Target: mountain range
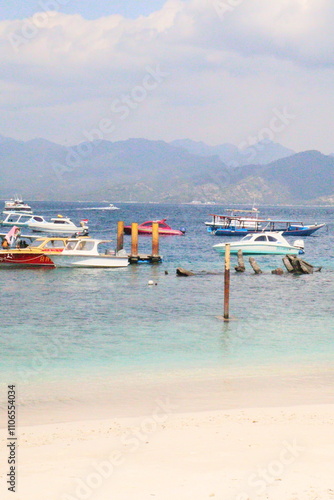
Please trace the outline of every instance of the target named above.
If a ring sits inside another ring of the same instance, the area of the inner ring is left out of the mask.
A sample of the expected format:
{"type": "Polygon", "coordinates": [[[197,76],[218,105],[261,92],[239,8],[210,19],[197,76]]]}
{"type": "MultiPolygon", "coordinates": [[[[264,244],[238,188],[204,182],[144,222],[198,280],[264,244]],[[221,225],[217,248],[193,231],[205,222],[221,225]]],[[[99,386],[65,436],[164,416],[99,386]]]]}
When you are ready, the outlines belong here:
{"type": "Polygon", "coordinates": [[[170,142],[135,139],[114,142],[106,141],[84,142],[69,148],[43,139],[35,139],[25,142],[0,136],[0,197],[4,199],[18,193],[28,200],[140,201],[185,202],[245,203],[296,204],[334,204],[334,157],[314,150],[297,153],[271,141],[266,141],[250,146],[242,151],[232,144],[213,146],[185,139],[170,142]]]}
{"type": "Polygon", "coordinates": [[[217,156],[227,165],[231,167],[237,167],[247,165],[251,163],[255,163],[260,165],[264,165],[276,160],[289,156],[290,156],[296,152],[270,140],[264,140],[253,144],[243,149],[241,149],[234,145],[229,143],[225,143],[217,146],[209,146],[203,142],[199,142],[188,139],[182,140],[175,140],[171,142],[171,144],[185,149],[193,154],[206,157],[209,156],[217,156]]]}

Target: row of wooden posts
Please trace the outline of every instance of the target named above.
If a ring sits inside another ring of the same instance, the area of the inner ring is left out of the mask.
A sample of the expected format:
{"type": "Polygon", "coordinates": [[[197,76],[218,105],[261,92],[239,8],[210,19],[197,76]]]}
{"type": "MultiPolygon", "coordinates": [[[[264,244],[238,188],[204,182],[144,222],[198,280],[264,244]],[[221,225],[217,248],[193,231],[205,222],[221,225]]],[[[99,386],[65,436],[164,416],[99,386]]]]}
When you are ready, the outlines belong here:
{"type": "MultiPolygon", "coordinates": [[[[156,263],[161,261],[161,257],[159,254],[159,226],[157,222],[152,222],[152,250],[151,254],[138,254],[138,223],[131,223],[131,249],[130,253],[129,258],[130,263],[136,263],[139,261],[147,261],[152,263],[156,263]]],[[[117,225],[117,240],[116,251],[118,252],[124,248],[124,221],[119,221],[117,225]]]]}

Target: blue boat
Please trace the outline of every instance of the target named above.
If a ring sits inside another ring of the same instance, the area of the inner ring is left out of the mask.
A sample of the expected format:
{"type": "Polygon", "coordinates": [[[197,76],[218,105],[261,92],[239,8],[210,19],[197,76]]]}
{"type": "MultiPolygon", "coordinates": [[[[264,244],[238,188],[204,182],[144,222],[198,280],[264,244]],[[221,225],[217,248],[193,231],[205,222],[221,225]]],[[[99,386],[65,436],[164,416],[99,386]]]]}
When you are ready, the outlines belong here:
{"type": "Polygon", "coordinates": [[[325,223],[305,225],[303,222],[294,220],[264,219],[259,218],[256,208],[251,211],[246,211],[240,210],[230,211],[232,214],[223,215],[211,214],[212,218],[211,222],[205,222],[208,232],[214,235],[221,236],[244,236],[250,233],[256,233],[265,231],[274,232],[280,231],[283,235],[298,236],[308,236],[326,225],[325,223]],[[234,215],[238,212],[245,212],[252,213],[252,216],[234,215]]]}

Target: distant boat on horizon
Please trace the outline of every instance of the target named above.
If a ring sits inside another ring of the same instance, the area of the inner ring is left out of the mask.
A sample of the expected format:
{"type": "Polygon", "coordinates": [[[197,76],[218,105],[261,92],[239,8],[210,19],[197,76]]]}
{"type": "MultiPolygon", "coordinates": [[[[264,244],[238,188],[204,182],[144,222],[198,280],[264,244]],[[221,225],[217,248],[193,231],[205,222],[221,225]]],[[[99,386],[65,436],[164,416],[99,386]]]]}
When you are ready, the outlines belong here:
{"type": "Polygon", "coordinates": [[[87,207],[83,209],[79,208],[76,210],[103,210],[101,211],[110,210],[119,210],[120,208],[116,206],[111,203],[107,206],[95,207],[87,207]]]}
{"type": "Polygon", "coordinates": [[[3,211],[8,212],[10,211],[15,212],[21,212],[28,213],[32,214],[32,210],[30,206],[23,201],[22,197],[15,195],[14,197],[7,201],[5,201],[5,203],[3,211]]]}

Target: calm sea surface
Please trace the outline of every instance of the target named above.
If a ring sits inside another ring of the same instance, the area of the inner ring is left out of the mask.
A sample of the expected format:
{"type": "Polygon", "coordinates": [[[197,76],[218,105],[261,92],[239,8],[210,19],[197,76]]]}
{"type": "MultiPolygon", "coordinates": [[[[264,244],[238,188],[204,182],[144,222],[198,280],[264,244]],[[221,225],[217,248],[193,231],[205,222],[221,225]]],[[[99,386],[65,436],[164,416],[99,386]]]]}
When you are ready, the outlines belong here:
{"type": "MultiPolygon", "coordinates": [[[[216,318],[223,313],[223,259],[211,248],[214,243],[229,239],[208,234],[204,225],[211,212],[224,213],[224,206],[117,203],[118,211],[90,210],[104,203],[64,203],[31,202],[35,213],[50,216],[60,213],[77,222],[82,218],[88,218],[92,235],[115,240],[117,220],[122,220],[127,224],[165,217],[173,228],[186,227],[186,236],[160,237],[160,251],[164,261],[157,265],[139,264],[123,269],[0,269],[1,294],[0,375],[5,382],[71,379],[84,376],[146,371],[241,367],[246,365],[260,366],[269,362],[314,363],[333,360],[334,354],[334,209],[317,207],[259,207],[262,217],[302,219],[305,223],[324,222],[328,225],[310,237],[305,237],[305,260],[316,266],[323,266],[320,273],[298,276],[288,275],[281,276],[271,275],[271,270],[282,265],[281,256],[257,257],[258,263],[265,273],[255,276],[247,261],[247,272],[240,274],[232,272],[230,312],[234,319],[227,324],[216,318]],[[198,272],[211,272],[186,278],[176,277],[175,271],[179,266],[198,272]],[[149,280],[157,284],[149,287],[149,280]]],[[[150,252],[151,237],[140,236],[139,252],[150,252]]],[[[130,249],[130,237],[125,236],[125,248],[130,249]]]]}

